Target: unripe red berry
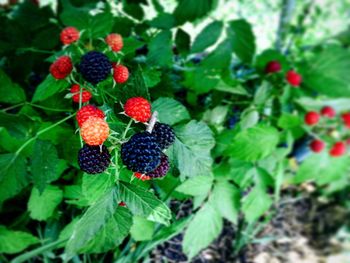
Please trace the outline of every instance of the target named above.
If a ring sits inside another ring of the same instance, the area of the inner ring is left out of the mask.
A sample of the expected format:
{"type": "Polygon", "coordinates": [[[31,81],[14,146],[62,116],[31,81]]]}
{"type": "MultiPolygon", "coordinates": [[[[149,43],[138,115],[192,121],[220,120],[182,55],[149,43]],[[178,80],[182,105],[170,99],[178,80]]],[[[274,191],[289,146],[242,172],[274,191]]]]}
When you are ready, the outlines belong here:
{"type": "Polygon", "coordinates": [[[74,27],[67,27],[61,31],[60,38],[61,42],[66,45],[70,44],[77,41],[80,37],[80,32],[74,27]]]}
{"type": "Polygon", "coordinates": [[[302,81],[302,79],[301,75],[300,75],[296,72],[292,70],[291,70],[287,72],[286,77],[287,82],[292,86],[296,87],[299,86],[302,81]]]}
{"type": "Polygon", "coordinates": [[[125,82],[127,81],[129,77],[129,73],[128,68],[122,65],[116,65],[114,66],[113,67],[113,77],[116,82],[120,84],[125,82]]]}
{"type": "Polygon", "coordinates": [[[329,152],[330,155],[334,157],[339,157],[345,154],[346,150],[346,146],[344,142],[336,142],[332,147],[329,152]]]}
{"type": "Polygon", "coordinates": [[[342,118],[344,125],[348,128],[350,128],[350,113],[344,113],[343,115],[342,113],[342,118]]]}
{"type": "Polygon", "coordinates": [[[103,111],[95,106],[91,105],[87,105],[82,107],[81,108],[78,112],[77,111],[76,117],[79,127],[81,127],[85,121],[86,121],[91,117],[97,117],[103,119],[104,119],[105,115],[103,111]]]}
{"type": "Polygon", "coordinates": [[[63,79],[67,77],[71,72],[73,68],[73,65],[70,57],[68,56],[61,56],[53,63],[51,65],[49,70],[53,77],[57,79],[63,79]]]}
{"type": "Polygon", "coordinates": [[[108,138],[109,134],[109,127],[106,121],[105,120],[98,117],[90,117],[83,123],[80,130],[82,139],[86,142],[86,144],[93,146],[101,145],[108,138]]]}
{"type": "Polygon", "coordinates": [[[112,33],[107,36],[105,40],[106,42],[111,48],[114,52],[118,52],[122,49],[123,45],[123,41],[122,36],[118,34],[112,33]]]}
{"type": "Polygon", "coordinates": [[[134,176],[137,178],[143,180],[141,181],[151,180],[152,178],[151,177],[144,174],[142,174],[137,172],[133,174],[135,175],[134,176]]]}
{"type": "MultiPolygon", "coordinates": [[[[74,102],[79,103],[80,99],[80,86],[77,84],[72,84],[70,92],[75,95],[73,95],[72,98],[74,102]]],[[[82,103],[88,102],[91,98],[92,96],[90,92],[83,88],[82,89],[82,103]]]]}
{"type": "Polygon", "coordinates": [[[324,149],[325,145],[323,141],[316,139],[314,140],[310,143],[310,148],[313,152],[318,153],[322,151],[324,149]]]}
{"type": "Polygon", "coordinates": [[[119,206],[126,207],[126,203],[122,201],[123,202],[121,202],[118,204],[119,206]]]}
{"type": "Polygon", "coordinates": [[[322,116],[330,118],[334,118],[336,114],[335,110],[331,107],[330,106],[326,106],[322,108],[321,113],[322,116]]]}
{"type": "Polygon", "coordinates": [[[305,116],[304,120],[306,124],[310,126],[315,125],[319,122],[320,116],[317,112],[311,111],[312,112],[308,112],[305,116]]]}
{"type": "Polygon", "coordinates": [[[265,70],[265,72],[268,73],[275,73],[280,71],[281,69],[281,64],[277,61],[271,61],[266,65],[265,70]]]}
{"type": "Polygon", "coordinates": [[[151,105],[147,99],[140,97],[134,97],[127,100],[124,106],[124,110],[125,114],[137,121],[142,122],[146,122],[150,119],[151,115],[151,105]]]}

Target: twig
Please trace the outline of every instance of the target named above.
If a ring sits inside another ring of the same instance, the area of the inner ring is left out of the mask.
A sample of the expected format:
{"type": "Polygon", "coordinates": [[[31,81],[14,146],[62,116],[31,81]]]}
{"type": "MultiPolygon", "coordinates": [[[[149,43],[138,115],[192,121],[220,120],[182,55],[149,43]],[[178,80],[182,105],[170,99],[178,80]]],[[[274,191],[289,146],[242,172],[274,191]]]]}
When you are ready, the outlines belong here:
{"type": "Polygon", "coordinates": [[[154,111],[148,124],[147,127],[146,131],[150,133],[152,133],[154,126],[155,125],[157,121],[158,113],[157,111],[154,111]]]}

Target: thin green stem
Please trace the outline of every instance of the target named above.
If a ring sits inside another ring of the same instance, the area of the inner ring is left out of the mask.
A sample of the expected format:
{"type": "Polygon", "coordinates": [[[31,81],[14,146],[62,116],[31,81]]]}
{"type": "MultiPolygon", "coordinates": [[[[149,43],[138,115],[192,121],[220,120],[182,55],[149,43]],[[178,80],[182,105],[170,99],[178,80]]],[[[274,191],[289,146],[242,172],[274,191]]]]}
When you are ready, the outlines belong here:
{"type": "Polygon", "coordinates": [[[17,104],[6,108],[1,110],[3,112],[5,112],[12,109],[22,106],[26,104],[26,102],[22,102],[22,103],[17,104]]]}
{"type": "Polygon", "coordinates": [[[34,104],[27,102],[26,104],[31,106],[34,107],[39,108],[45,110],[51,111],[62,112],[72,112],[72,110],[66,109],[59,109],[51,108],[35,104],[34,104]]]}
{"type": "Polygon", "coordinates": [[[123,141],[126,137],[127,133],[128,132],[130,128],[132,123],[133,123],[133,119],[130,119],[130,120],[122,136],[122,139],[123,141]]]}
{"type": "Polygon", "coordinates": [[[40,53],[49,54],[53,54],[56,52],[54,51],[50,51],[37,49],[35,48],[30,47],[28,48],[19,48],[18,51],[24,51],[24,52],[26,51],[40,53]]]}

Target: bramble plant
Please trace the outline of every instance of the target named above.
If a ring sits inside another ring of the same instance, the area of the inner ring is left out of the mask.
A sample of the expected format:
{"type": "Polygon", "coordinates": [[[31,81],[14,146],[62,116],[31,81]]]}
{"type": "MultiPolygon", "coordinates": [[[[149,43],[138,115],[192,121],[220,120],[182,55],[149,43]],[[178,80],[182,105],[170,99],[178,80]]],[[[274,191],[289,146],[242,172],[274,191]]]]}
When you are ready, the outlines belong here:
{"type": "MultiPolygon", "coordinates": [[[[4,7],[0,14],[0,34],[5,37],[0,42],[1,61],[0,66],[0,214],[0,262],[49,262],[58,260],[77,262],[234,262],[254,240],[270,240],[263,230],[284,205],[284,198],[296,189],[296,198],[302,197],[310,187],[314,196],[332,200],[346,194],[349,188],[348,150],[350,143],[350,73],[349,45],[337,35],[329,42],[309,41],[305,17],[318,14],[317,4],[299,4],[309,12],[302,12],[296,21],[284,19],[287,5],[283,5],[276,46],[262,51],[255,26],[246,19],[216,19],[215,12],[221,8],[215,0],[174,0],[172,11],[159,1],[96,1],[60,0],[55,7],[41,4],[37,1],[26,1],[4,7]],[[227,238],[224,250],[209,260],[203,254],[207,248],[220,246],[227,238]],[[191,32],[200,28],[198,35],[191,32]]],[[[345,207],[349,204],[345,201],[340,204],[345,207]]]]}

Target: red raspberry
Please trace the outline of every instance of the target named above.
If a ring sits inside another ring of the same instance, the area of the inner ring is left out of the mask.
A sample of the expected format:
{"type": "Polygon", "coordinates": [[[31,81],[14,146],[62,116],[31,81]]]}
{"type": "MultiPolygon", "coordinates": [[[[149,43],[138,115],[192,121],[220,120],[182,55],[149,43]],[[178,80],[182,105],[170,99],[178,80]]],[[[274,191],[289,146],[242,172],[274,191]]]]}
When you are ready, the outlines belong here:
{"type": "Polygon", "coordinates": [[[344,124],[347,128],[350,128],[350,113],[345,113],[342,115],[342,119],[344,124]]]}
{"type": "Polygon", "coordinates": [[[325,145],[323,141],[316,139],[314,140],[310,143],[310,148],[313,152],[318,153],[322,151],[324,149],[325,145]]]}
{"type": "Polygon", "coordinates": [[[81,135],[83,139],[88,145],[95,146],[103,144],[104,141],[108,138],[109,134],[109,127],[106,121],[105,120],[98,117],[89,117],[83,124],[81,127],[81,135]]]}
{"type": "Polygon", "coordinates": [[[327,106],[323,107],[321,111],[321,115],[329,118],[334,118],[336,114],[335,110],[331,107],[330,106],[327,106]]]}
{"type": "Polygon", "coordinates": [[[271,73],[275,73],[280,71],[281,69],[281,64],[277,61],[271,61],[266,65],[265,70],[265,71],[267,74],[271,73]]]}
{"type": "Polygon", "coordinates": [[[134,176],[137,178],[143,180],[141,181],[151,180],[151,177],[140,173],[135,172],[137,173],[134,173],[134,176]]]}
{"type": "Polygon", "coordinates": [[[146,122],[150,119],[151,115],[151,106],[148,100],[145,99],[141,97],[135,97],[128,99],[125,104],[124,107],[125,114],[137,121],[142,122],[146,122]]]}
{"type": "Polygon", "coordinates": [[[332,147],[329,152],[330,155],[334,157],[339,157],[345,154],[346,150],[346,146],[344,142],[336,142],[332,147]]]}
{"type": "Polygon", "coordinates": [[[126,203],[122,202],[121,202],[117,205],[124,207],[126,207],[126,203]]]}
{"type": "Polygon", "coordinates": [[[350,145],[350,138],[346,140],[346,144],[349,145],[350,145]]]}
{"type": "Polygon", "coordinates": [[[112,33],[113,34],[109,34],[105,39],[106,43],[110,46],[113,51],[118,52],[123,48],[123,41],[122,36],[118,34],[112,33]]]}
{"type": "Polygon", "coordinates": [[[67,27],[63,29],[60,34],[60,38],[61,42],[65,45],[68,45],[79,40],[80,36],[80,32],[74,27],[67,27]]]}
{"type": "MultiPolygon", "coordinates": [[[[77,84],[75,84],[71,86],[71,88],[70,92],[75,95],[72,96],[73,101],[79,103],[80,99],[80,86],[77,84]]],[[[91,98],[92,96],[90,92],[83,88],[82,89],[82,103],[88,102],[91,98]]]]}
{"type": "Polygon", "coordinates": [[[308,112],[305,116],[304,120],[307,125],[311,126],[317,124],[319,122],[320,116],[317,112],[311,111],[313,112],[308,112]]]}
{"type": "Polygon", "coordinates": [[[60,56],[50,67],[50,72],[54,78],[59,79],[63,79],[67,77],[71,72],[73,68],[72,62],[70,57],[66,56],[60,56]]]}
{"type": "Polygon", "coordinates": [[[117,65],[113,67],[114,73],[113,71],[113,76],[114,80],[118,83],[123,83],[127,81],[129,76],[129,73],[128,68],[122,65],[117,65]]]}
{"type": "Polygon", "coordinates": [[[296,72],[292,70],[291,70],[287,72],[286,77],[287,82],[292,86],[296,87],[299,86],[302,81],[302,79],[301,75],[300,75],[296,72]]]}
{"type": "Polygon", "coordinates": [[[83,106],[77,113],[76,118],[78,122],[79,127],[81,127],[86,120],[90,117],[97,117],[101,119],[103,119],[105,116],[104,112],[95,106],[91,105],[85,105],[87,106],[83,106]]]}

